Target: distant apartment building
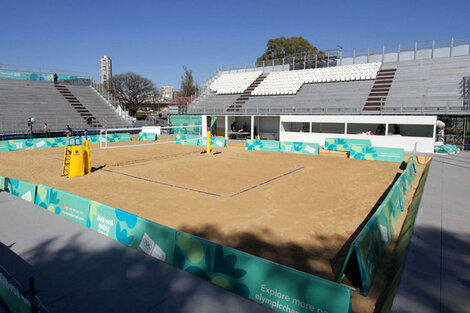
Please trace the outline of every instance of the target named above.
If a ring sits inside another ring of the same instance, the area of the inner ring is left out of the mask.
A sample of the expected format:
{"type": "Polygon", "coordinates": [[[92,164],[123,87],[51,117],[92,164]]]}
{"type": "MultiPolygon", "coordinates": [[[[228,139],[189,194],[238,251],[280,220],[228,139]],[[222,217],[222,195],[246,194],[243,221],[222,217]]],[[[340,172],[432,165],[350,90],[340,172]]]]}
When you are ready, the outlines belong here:
{"type": "Polygon", "coordinates": [[[173,98],[174,87],[172,86],[162,86],[161,89],[161,96],[163,101],[172,101],[174,97],[173,98]]]}
{"type": "Polygon", "coordinates": [[[102,56],[100,59],[100,83],[106,86],[109,90],[110,86],[110,80],[112,77],[112,63],[111,59],[107,56],[102,56]]]}

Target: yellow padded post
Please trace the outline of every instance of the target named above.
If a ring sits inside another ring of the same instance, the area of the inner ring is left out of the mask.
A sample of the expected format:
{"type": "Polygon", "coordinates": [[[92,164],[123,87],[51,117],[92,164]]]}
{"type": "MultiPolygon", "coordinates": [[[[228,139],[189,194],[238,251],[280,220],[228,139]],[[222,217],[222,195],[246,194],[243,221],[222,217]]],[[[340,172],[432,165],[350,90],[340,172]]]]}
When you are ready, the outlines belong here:
{"type": "Polygon", "coordinates": [[[86,173],[85,172],[83,146],[81,145],[71,145],[72,153],[71,152],[70,164],[69,177],[73,177],[82,176],[86,173]]]}
{"type": "Polygon", "coordinates": [[[87,174],[91,172],[91,161],[90,144],[90,140],[84,140],[83,144],[84,150],[84,158],[85,174],[87,174]]]}
{"type": "Polygon", "coordinates": [[[208,131],[207,134],[207,149],[206,153],[209,154],[211,153],[211,131],[208,131]]]}

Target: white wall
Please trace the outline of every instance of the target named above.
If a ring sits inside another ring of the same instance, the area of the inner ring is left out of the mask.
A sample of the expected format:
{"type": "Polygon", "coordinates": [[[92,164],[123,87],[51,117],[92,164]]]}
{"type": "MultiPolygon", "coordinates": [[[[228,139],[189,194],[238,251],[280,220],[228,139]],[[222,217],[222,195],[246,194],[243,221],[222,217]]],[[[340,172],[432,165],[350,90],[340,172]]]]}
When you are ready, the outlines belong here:
{"type": "Polygon", "coordinates": [[[434,151],[436,116],[351,116],[324,116],[320,115],[314,116],[280,116],[280,122],[315,122],[360,123],[369,124],[398,124],[433,125],[433,137],[415,137],[395,135],[388,135],[382,136],[372,135],[346,134],[347,130],[347,125],[346,125],[344,134],[314,133],[290,132],[285,132],[281,126],[280,135],[280,141],[289,141],[314,142],[324,146],[325,138],[330,137],[344,138],[367,139],[371,140],[371,145],[379,147],[389,147],[402,148],[409,152],[413,150],[415,143],[417,143],[417,151],[423,153],[433,153],[434,151]]]}

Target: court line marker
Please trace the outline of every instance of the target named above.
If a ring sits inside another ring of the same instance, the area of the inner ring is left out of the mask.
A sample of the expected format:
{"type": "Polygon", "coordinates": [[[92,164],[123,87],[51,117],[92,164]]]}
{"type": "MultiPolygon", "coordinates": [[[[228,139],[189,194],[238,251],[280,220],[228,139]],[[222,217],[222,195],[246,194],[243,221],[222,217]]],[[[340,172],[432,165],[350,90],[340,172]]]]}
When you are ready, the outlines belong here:
{"type": "Polygon", "coordinates": [[[126,176],[154,183],[170,187],[172,187],[181,189],[200,193],[219,197],[223,197],[225,196],[221,195],[214,193],[204,191],[186,187],[175,185],[145,178],[140,177],[120,172],[113,171],[105,169],[100,169],[103,171],[109,172],[126,176]]]}
{"type": "Polygon", "coordinates": [[[246,192],[256,188],[273,181],[283,177],[291,174],[305,168],[305,166],[301,166],[303,167],[300,167],[287,173],[281,175],[266,181],[259,184],[246,189],[237,193],[230,195],[230,197],[238,196],[239,195],[246,192]]]}

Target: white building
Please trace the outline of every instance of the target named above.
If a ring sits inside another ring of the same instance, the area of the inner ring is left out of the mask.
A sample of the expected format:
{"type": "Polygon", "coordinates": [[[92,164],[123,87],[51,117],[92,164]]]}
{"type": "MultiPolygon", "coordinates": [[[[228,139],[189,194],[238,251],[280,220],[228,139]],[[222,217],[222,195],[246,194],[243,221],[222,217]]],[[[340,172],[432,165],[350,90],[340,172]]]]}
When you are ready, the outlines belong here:
{"type": "Polygon", "coordinates": [[[100,83],[108,87],[109,88],[110,79],[112,78],[112,63],[111,59],[107,56],[102,56],[100,59],[100,83]]]}
{"type": "Polygon", "coordinates": [[[173,100],[174,87],[172,86],[162,86],[161,89],[161,96],[164,102],[165,101],[169,101],[173,100]]]}

